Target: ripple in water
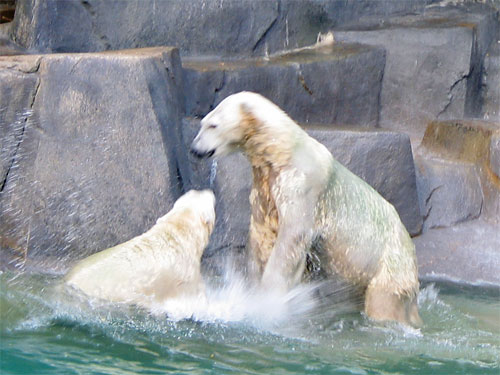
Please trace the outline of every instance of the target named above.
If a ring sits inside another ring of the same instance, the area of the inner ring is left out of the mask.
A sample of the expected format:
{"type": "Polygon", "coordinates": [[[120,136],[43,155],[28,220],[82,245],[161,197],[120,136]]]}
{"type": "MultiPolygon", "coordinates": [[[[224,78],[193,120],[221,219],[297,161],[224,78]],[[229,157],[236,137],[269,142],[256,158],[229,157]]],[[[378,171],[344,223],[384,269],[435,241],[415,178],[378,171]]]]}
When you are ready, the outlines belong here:
{"type": "Polygon", "coordinates": [[[0,279],[1,346],[0,355],[2,374],[36,373],[87,374],[118,373],[122,374],[181,373],[222,374],[389,374],[393,373],[416,374],[429,373],[452,374],[498,374],[500,353],[500,304],[497,289],[466,288],[451,284],[427,285],[420,291],[419,304],[425,326],[420,330],[408,329],[396,324],[374,324],[353,309],[354,304],[345,298],[352,291],[337,285],[304,285],[283,296],[274,296],[247,289],[244,279],[230,267],[220,287],[208,287],[206,301],[180,299],[153,306],[153,312],[122,304],[111,304],[88,299],[59,286],[60,278],[54,275],[2,273],[0,279]],[[325,288],[335,290],[324,299],[325,288]]]}

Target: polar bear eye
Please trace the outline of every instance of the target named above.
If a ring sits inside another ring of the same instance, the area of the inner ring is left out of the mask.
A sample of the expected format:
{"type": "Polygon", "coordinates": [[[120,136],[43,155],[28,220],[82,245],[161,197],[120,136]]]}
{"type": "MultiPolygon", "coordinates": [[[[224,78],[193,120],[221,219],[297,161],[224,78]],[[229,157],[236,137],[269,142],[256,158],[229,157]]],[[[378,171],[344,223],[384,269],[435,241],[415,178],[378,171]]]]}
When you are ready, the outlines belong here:
{"type": "Polygon", "coordinates": [[[217,125],[213,124],[209,124],[211,125],[208,125],[208,129],[213,129],[217,128],[217,125]]]}

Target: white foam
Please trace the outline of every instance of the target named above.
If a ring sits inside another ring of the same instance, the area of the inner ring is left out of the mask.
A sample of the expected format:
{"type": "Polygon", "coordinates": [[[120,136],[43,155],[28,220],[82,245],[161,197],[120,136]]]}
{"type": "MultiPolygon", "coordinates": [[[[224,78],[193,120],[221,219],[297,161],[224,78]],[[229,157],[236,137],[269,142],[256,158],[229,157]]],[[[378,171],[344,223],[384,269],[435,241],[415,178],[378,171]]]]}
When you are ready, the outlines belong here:
{"type": "Polygon", "coordinates": [[[418,297],[418,304],[419,308],[421,308],[425,305],[429,305],[431,306],[439,303],[440,301],[438,297],[439,291],[439,289],[434,285],[436,284],[430,284],[424,288],[420,290],[418,297]]]}
{"type": "Polygon", "coordinates": [[[202,322],[242,322],[249,323],[257,327],[266,329],[279,326],[285,323],[289,323],[295,319],[307,317],[317,304],[314,298],[315,285],[309,284],[297,286],[285,294],[280,294],[269,292],[256,288],[249,288],[246,281],[239,275],[229,270],[225,276],[224,286],[217,288],[208,288],[206,292],[206,298],[194,296],[182,296],[159,303],[152,303],[151,312],[156,315],[165,314],[172,320],[176,321],[186,319],[192,319],[202,322]]]}

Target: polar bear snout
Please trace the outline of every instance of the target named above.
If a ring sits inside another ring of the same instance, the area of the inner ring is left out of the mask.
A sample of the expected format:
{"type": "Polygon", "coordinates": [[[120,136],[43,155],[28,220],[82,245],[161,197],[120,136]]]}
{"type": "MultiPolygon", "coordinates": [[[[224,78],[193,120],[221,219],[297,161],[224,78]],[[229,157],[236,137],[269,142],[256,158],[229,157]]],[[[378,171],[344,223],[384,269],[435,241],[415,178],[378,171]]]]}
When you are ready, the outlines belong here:
{"type": "Polygon", "coordinates": [[[193,155],[199,158],[213,157],[223,156],[231,153],[237,149],[243,138],[243,132],[240,125],[241,119],[238,111],[231,112],[230,115],[221,113],[220,108],[221,104],[204,117],[200,122],[200,129],[197,135],[194,139],[191,145],[190,150],[193,155]]]}
{"type": "Polygon", "coordinates": [[[201,159],[204,158],[208,158],[214,155],[215,151],[215,149],[210,150],[206,151],[201,151],[199,150],[192,144],[190,149],[190,153],[196,157],[201,159]]]}
{"type": "Polygon", "coordinates": [[[201,159],[202,158],[207,158],[213,156],[216,150],[207,140],[206,138],[211,138],[206,136],[202,129],[195,138],[192,143],[190,149],[190,153],[196,157],[201,159]]]}

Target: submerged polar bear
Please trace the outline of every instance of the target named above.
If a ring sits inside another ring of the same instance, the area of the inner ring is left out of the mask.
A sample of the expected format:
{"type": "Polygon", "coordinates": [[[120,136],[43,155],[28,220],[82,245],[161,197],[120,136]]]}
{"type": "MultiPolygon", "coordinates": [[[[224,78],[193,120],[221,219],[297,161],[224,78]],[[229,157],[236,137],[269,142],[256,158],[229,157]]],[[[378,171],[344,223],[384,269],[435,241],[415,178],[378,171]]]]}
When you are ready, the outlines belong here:
{"type": "Polygon", "coordinates": [[[394,320],[418,326],[420,322],[416,300],[419,288],[414,245],[393,206],[385,200],[371,187],[336,161],[325,147],[312,138],[277,106],[259,94],[248,92],[240,92],[226,98],[201,121],[201,129],[192,144],[192,152],[200,157],[226,154],[239,149],[249,158],[253,172],[253,187],[250,195],[251,217],[248,248],[262,275],[261,284],[266,288],[285,291],[297,284],[304,274],[307,254],[311,252],[320,260],[322,269],[330,276],[337,275],[364,290],[364,308],[367,315],[375,320],[394,320]]]}
{"type": "Polygon", "coordinates": [[[152,303],[165,301],[166,299],[180,295],[198,295],[204,299],[204,285],[200,271],[201,256],[207,244],[215,222],[215,196],[210,190],[199,191],[191,190],[179,198],[175,203],[171,211],[157,220],[156,224],[147,232],[124,243],[92,255],[77,263],[64,278],[66,283],[79,289],[89,296],[116,302],[134,303],[149,308],[152,303]]]}

